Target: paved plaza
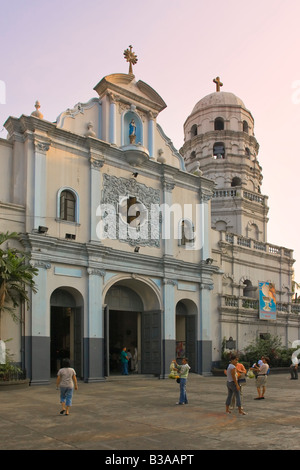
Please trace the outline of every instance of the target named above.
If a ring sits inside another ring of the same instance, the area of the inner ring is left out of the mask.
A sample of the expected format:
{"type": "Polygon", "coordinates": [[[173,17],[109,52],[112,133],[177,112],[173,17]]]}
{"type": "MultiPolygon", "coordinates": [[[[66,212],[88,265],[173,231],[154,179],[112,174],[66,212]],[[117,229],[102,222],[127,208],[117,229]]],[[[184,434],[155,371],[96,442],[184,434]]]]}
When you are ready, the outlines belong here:
{"type": "Polygon", "coordinates": [[[102,383],[93,383],[87,384],[79,381],[79,390],[75,392],[70,416],[60,415],[59,393],[56,389],[54,378],[50,385],[9,389],[1,386],[0,397],[0,450],[103,450],[102,454],[117,456],[119,451],[183,451],[187,456],[198,450],[300,450],[300,413],[299,408],[300,380],[291,380],[288,374],[269,374],[266,395],[265,400],[256,400],[255,380],[249,378],[244,390],[244,408],[248,415],[241,417],[235,409],[229,416],[225,412],[225,401],[227,394],[225,377],[206,377],[190,374],[187,386],[189,405],[176,406],[179,396],[179,385],[169,379],[148,378],[142,376],[114,377],[102,383]]]}

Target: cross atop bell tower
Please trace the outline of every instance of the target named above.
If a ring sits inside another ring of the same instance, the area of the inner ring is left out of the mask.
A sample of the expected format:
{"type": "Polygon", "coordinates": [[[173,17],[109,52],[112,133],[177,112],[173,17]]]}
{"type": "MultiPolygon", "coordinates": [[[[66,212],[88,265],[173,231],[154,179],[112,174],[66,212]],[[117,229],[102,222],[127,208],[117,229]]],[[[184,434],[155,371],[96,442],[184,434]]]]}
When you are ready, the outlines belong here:
{"type": "Polygon", "coordinates": [[[216,92],[220,92],[220,87],[224,86],[222,85],[224,84],[220,81],[220,77],[215,77],[217,78],[213,79],[213,81],[216,85],[216,92]]]}

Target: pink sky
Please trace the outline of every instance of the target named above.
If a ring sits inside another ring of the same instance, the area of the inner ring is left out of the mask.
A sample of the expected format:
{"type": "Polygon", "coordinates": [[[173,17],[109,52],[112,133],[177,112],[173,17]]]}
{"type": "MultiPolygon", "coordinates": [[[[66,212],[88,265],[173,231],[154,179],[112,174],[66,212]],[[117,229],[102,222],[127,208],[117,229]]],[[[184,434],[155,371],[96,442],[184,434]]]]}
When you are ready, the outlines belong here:
{"type": "Polygon", "coordinates": [[[103,1],[95,0],[25,0],[0,1],[0,22],[1,46],[0,61],[0,83],[5,84],[5,101],[0,87],[0,137],[6,138],[6,132],[1,129],[7,117],[32,113],[36,98],[41,102],[41,110],[46,120],[54,121],[61,112],[79,102],[85,102],[96,95],[93,88],[103,76],[112,73],[128,73],[128,66],[123,57],[123,52],[131,43],[139,61],[134,67],[136,78],[145,81],[159,93],[168,106],[157,119],[178,150],[183,145],[183,124],[197,102],[215,89],[212,79],[219,75],[224,85],[222,91],[232,92],[242,99],[255,118],[255,134],[260,146],[258,159],[263,169],[262,193],[269,196],[268,242],[295,250],[295,280],[300,282],[300,270],[299,223],[297,219],[300,160],[299,144],[300,104],[300,70],[299,62],[300,30],[300,0],[253,0],[247,3],[236,0],[216,0],[209,2],[202,0],[141,0],[131,3],[120,0],[103,1]]]}

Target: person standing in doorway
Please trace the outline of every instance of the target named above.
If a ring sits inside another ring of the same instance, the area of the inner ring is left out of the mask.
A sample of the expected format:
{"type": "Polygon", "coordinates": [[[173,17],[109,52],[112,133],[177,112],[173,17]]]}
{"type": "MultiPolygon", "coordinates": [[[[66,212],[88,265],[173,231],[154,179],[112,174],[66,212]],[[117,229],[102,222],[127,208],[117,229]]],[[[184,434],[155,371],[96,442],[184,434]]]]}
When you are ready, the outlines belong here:
{"type": "Polygon", "coordinates": [[[74,388],[78,391],[78,386],[77,382],[76,373],[74,369],[70,367],[70,359],[64,359],[62,364],[62,368],[58,371],[56,384],[57,388],[60,387],[60,400],[62,407],[60,414],[64,414],[64,412],[67,417],[69,415],[69,411],[72,404],[73,392],[74,388]]]}
{"type": "Polygon", "coordinates": [[[188,364],[188,359],[183,357],[182,361],[182,365],[178,365],[175,361],[176,368],[178,369],[180,379],[180,393],[179,402],[176,404],[181,405],[188,404],[188,401],[186,391],[186,386],[188,375],[190,370],[190,366],[188,364]]]}
{"type": "Polygon", "coordinates": [[[130,350],[129,348],[127,352],[128,362],[128,372],[131,372],[132,370],[132,355],[130,350]]]}
{"type": "Polygon", "coordinates": [[[121,353],[121,359],[122,371],[122,375],[128,375],[128,363],[129,359],[126,351],[126,347],[124,347],[121,353]]]}

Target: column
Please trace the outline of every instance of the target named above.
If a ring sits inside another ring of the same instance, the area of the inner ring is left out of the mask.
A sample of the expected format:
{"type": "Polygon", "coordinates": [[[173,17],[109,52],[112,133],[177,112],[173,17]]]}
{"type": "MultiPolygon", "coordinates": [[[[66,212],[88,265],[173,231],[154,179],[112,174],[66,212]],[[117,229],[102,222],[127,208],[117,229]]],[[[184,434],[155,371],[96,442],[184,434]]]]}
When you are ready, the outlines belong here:
{"type": "Polygon", "coordinates": [[[201,253],[201,279],[199,301],[199,326],[197,342],[197,346],[198,356],[197,361],[198,373],[203,374],[210,374],[212,362],[212,347],[211,316],[212,312],[211,307],[211,299],[213,287],[213,281],[212,277],[213,271],[211,263],[206,261],[211,258],[210,226],[211,228],[209,201],[212,197],[212,193],[204,189],[200,189],[199,197],[201,201],[197,208],[196,237],[198,237],[197,246],[201,253]]]}
{"type": "Polygon", "coordinates": [[[90,158],[90,241],[100,241],[97,235],[96,230],[99,219],[97,216],[97,210],[99,207],[101,200],[101,190],[102,180],[101,169],[104,163],[103,157],[97,156],[92,154],[90,158]]]}
{"type": "Polygon", "coordinates": [[[150,159],[154,157],[154,134],[155,122],[155,118],[156,116],[152,113],[154,112],[149,111],[148,116],[148,147],[150,159]]]}
{"type": "Polygon", "coordinates": [[[46,152],[49,150],[50,144],[49,142],[35,141],[34,168],[34,190],[33,199],[34,209],[33,228],[37,230],[39,226],[45,226],[46,222],[47,187],[46,168],[46,152]]]}
{"type": "Polygon", "coordinates": [[[103,305],[102,293],[103,289],[103,280],[105,273],[103,270],[95,268],[88,268],[88,308],[86,330],[86,334],[84,340],[84,378],[85,382],[96,382],[104,380],[104,322],[102,309],[103,305]]]}
{"type": "Polygon", "coordinates": [[[51,268],[51,264],[43,261],[33,261],[34,266],[38,268],[38,274],[35,278],[37,292],[31,294],[31,319],[25,312],[25,320],[27,316],[25,327],[25,366],[31,379],[31,384],[48,384],[50,380],[50,304],[47,295],[47,270],[51,268]]]}
{"type": "MultiPolygon", "coordinates": [[[[162,241],[164,248],[164,256],[173,256],[174,232],[174,227],[171,223],[172,217],[171,219],[172,201],[172,191],[175,187],[175,183],[170,179],[164,177],[162,178],[163,188],[163,200],[162,223],[162,241]]],[[[177,218],[174,213],[174,223],[176,223],[177,218]]],[[[175,229],[177,230],[177,226],[175,229]]]]}
{"type": "Polygon", "coordinates": [[[175,359],[176,349],[176,321],[175,298],[175,289],[177,285],[177,281],[168,279],[164,279],[163,288],[164,309],[163,318],[162,340],[163,352],[163,359],[162,370],[165,377],[169,376],[169,367],[172,360],[175,359]]]}
{"type": "Polygon", "coordinates": [[[211,298],[212,294],[213,284],[200,284],[200,301],[199,326],[199,330],[198,332],[199,336],[197,339],[197,355],[198,353],[197,363],[198,373],[203,375],[211,373],[212,359],[212,350],[211,327],[211,298]]]}
{"type": "Polygon", "coordinates": [[[108,96],[110,104],[109,121],[109,142],[112,144],[116,144],[116,101],[117,101],[115,96],[113,93],[109,93],[108,96]]]}

